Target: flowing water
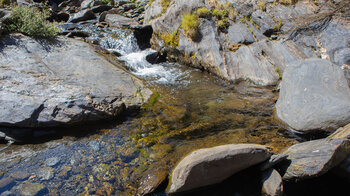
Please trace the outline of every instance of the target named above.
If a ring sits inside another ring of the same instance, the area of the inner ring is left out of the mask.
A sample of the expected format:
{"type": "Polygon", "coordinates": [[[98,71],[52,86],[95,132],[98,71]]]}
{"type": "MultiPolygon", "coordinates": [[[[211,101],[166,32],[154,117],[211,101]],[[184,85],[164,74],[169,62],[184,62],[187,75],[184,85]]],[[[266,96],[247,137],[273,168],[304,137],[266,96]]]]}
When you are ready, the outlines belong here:
{"type": "Polygon", "coordinates": [[[149,49],[140,51],[132,34],[128,30],[112,29],[104,29],[88,26],[83,29],[93,34],[88,38],[111,52],[115,51],[123,55],[118,59],[135,75],[143,79],[148,87],[153,90],[154,94],[150,100],[136,116],[128,117],[124,122],[113,125],[108,125],[106,129],[101,129],[84,128],[85,134],[79,136],[65,136],[38,144],[0,146],[0,180],[7,179],[11,176],[14,181],[2,187],[0,182],[0,193],[7,194],[20,192],[22,184],[29,182],[36,182],[44,185],[51,195],[87,195],[91,194],[102,195],[129,195],[134,194],[140,182],[150,174],[155,178],[160,178],[169,172],[184,155],[196,149],[224,144],[241,143],[257,143],[269,146],[273,152],[278,152],[284,148],[296,143],[295,138],[289,136],[283,126],[276,121],[273,114],[273,108],[277,95],[272,88],[256,87],[244,82],[237,84],[231,84],[221,80],[205,72],[193,69],[174,63],[149,64],[144,58],[153,51],[149,49]]]}

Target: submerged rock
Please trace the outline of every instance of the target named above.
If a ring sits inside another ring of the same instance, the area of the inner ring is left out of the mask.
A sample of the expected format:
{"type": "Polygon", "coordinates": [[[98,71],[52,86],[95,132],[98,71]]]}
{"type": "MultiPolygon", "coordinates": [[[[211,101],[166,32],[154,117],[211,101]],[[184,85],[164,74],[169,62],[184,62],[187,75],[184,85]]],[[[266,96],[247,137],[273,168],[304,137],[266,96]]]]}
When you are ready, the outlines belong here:
{"type": "Polygon", "coordinates": [[[20,189],[20,194],[23,196],[36,196],[48,194],[48,189],[43,185],[39,183],[31,183],[27,182],[27,183],[22,184],[19,189],[20,189]]]}
{"type": "Polygon", "coordinates": [[[211,148],[197,150],[191,153],[181,160],[172,172],[171,178],[167,192],[172,193],[182,192],[191,190],[205,186],[215,184],[221,182],[234,174],[251,166],[264,161],[270,157],[270,154],[265,146],[253,144],[231,144],[227,145],[224,145],[211,148]]]}
{"type": "Polygon", "coordinates": [[[274,169],[271,169],[263,173],[262,180],[262,195],[271,196],[279,196],[283,195],[283,183],[282,178],[278,172],[274,169]]]}
{"type": "Polygon", "coordinates": [[[307,59],[309,60],[295,62],[288,66],[284,71],[282,85],[276,107],[276,112],[278,117],[292,128],[299,131],[305,132],[317,130],[333,131],[342,126],[350,122],[350,90],[342,70],[336,65],[327,60],[315,59],[307,59]]]}
{"type": "Polygon", "coordinates": [[[322,139],[300,143],[294,145],[290,147],[285,151],[283,153],[288,155],[287,161],[282,162],[281,169],[286,172],[282,175],[284,180],[297,179],[303,179],[317,177],[325,173],[337,165],[346,158],[349,153],[350,141],[346,139],[322,139]]]}
{"type": "MultiPolygon", "coordinates": [[[[25,128],[50,127],[116,118],[125,108],[133,108],[141,106],[150,96],[151,91],[144,88],[141,82],[97,53],[89,44],[77,40],[60,38],[55,41],[36,40],[22,35],[5,36],[1,39],[2,49],[0,55],[0,77],[1,81],[0,88],[0,126],[25,128]]],[[[9,132],[7,127],[5,133],[9,132]]],[[[20,131],[15,131],[20,135],[20,131]]]]}

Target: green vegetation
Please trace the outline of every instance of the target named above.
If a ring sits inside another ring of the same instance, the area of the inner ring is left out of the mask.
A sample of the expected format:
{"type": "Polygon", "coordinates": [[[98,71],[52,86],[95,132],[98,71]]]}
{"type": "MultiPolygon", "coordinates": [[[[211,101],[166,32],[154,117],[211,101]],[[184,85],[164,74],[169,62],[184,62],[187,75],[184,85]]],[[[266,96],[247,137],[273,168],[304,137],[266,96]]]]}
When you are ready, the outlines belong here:
{"type": "Polygon", "coordinates": [[[257,4],[260,10],[265,11],[266,9],[266,4],[261,0],[259,0],[257,4]]]}
{"type": "Polygon", "coordinates": [[[229,23],[227,19],[222,19],[221,21],[220,19],[217,23],[217,27],[221,30],[224,30],[228,28],[229,27],[229,23]]]}
{"type": "Polygon", "coordinates": [[[13,3],[13,1],[11,0],[0,0],[0,7],[4,7],[8,5],[12,5],[10,4],[13,3]]]}
{"type": "Polygon", "coordinates": [[[162,13],[164,13],[168,10],[167,9],[169,6],[172,0],[161,0],[161,3],[160,1],[162,8],[162,13]]]}
{"type": "Polygon", "coordinates": [[[220,20],[228,16],[228,14],[226,10],[219,9],[215,9],[214,11],[213,9],[213,13],[212,11],[214,17],[215,17],[219,20],[220,20]]]}
{"type": "Polygon", "coordinates": [[[273,29],[275,30],[273,31],[280,31],[281,28],[283,24],[282,25],[282,20],[280,20],[273,29]]]}
{"type": "Polygon", "coordinates": [[[148,4],[149,5],[151,5],[154,1],[155,0],[150,0],[148,4]]]}
{"type": "Polygon", "coordinates": [[[177,30],[172,33],[162,33],[160,36],[160,37],[164,42],[165,44],[169,46],[176,47],[179,45],[179,34],[178,30],[177,30]]]}
{"type": "Polygon", "coordinates": [[[3,21],[3,30],[10,32],[17,32],[22,33],[29,36],[36,37],[41,37],[46,38],[55,37],[58,32],[57,25],[46,20],[46,18],[50,15],[48,10],[44,9],[40,11],[38,8],[34,7],[30,8],[25,6],[12,6],[12,12],[11,16],[3,21]]]}
{"type": "Polygon", "coordinates": [[[228,2],[222,6],[222,9],[226,10],[228,14],[228,18],[234,21],[235,19],[235,13],[234,9],[232,5],[232,3],[228,2]]]}
{"type": "Polygon", "coordinates": [[[278,2],[282,4],[287,5],[295,4],[298,0],[278,0],[278,2]]]}
{"type": "Polygon", "coordinates": [[[112,6],[116,5],[115,4],[114,0],[100,0],[102,3],[107,5],[108,4],[112,6]]]}
{"type": "Polygon", "coordinates": [[[199,17],[195,14],[186,14],[182,17],[182,21],[181,26],[183,28],[185,35],[186,35],[192,39],[192,40],[196,38],[199,34],[199,23],[200,25],[199,17]]]}
{"type": "Polygon", "coordinates": [[[154,91],[152,96],[151,96],[147,105],[146,104],[146,108],[149,108],[154,106],[157,102],[160,96],[160,94],[156,91],[154,91]]]}
{"type": "Polygon", "coordinates": [[[279,80],[282,80],[282,74],[277,66],[276,68],[275,66],[275,70],[279,75],[279,80]]]}
{"type": "Polygon", "coordinates": [[[197,15],[202,18],[209,18],[211,16],[211,12],[208,8],[202,7],[203,8],[198,8],[197,11],[197,15]]]}

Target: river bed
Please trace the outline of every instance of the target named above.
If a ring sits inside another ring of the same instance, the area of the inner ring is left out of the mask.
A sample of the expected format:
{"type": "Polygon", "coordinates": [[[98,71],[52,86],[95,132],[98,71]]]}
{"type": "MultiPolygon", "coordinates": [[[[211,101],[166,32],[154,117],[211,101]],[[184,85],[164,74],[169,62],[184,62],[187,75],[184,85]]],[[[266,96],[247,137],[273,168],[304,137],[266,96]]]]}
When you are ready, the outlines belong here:
{"type": "Polygon", "coordinates": [[[278,93],[271,87],[258,87],[246,82],[231,84],[205,72],[169,62],[152,65],[145,60],[146,55],[155,52],[149,49],[142,51],[138,48],[132,34],[124,31],[110,29],[84,28],[92,34],[89,43],[95,37],[102,47],[111,52],[115,51],[123,55],[119,58],[113,57],[116,61],[124,62],[124,66],[133,74],[141,78],[154,93],[148,104],[145,105],[137,115],[130,115],[122,122],[117,122],[98,128],[84,128],[77,134],[55,137],[36,144],[12,145],[0,144],[0,182],[9,179],[10,183],[0,186],[1,195],[21,194],[22,186],[28,183],[37,183],[45,187],[45,191],[51,195],[131,195],[135,193],[141,181],[151,173],[157,178],[169,172],[183,156],[196,149],[225,144],[242,143],[254,143],[268,145],[273,152],[278,152],[291,145],[297,143],[297,138],[290,134],[274,117],[274,104],[277,99],[278,93]],[[93,36],[97,31],[99,36],[93,36]]]}

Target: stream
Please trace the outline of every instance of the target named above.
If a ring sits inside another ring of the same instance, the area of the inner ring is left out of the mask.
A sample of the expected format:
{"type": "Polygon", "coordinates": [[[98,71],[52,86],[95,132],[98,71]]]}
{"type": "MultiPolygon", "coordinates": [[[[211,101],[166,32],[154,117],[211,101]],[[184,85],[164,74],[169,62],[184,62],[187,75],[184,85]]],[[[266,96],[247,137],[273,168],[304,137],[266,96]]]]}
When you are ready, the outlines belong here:
{"type": "Polygon", "coordinates": [[[296,137],[292,135],[275,119],[273,109],[278,95],[272,87],[258,87],[246,82],[231,84],[205,72],[174,63],[168,62],[157,64],[150,64],[145,59],[147,55],[156,52],[150,49],[140,51],[131,31],[123,29],[101,28],[88,24],[78,27],[92,35],[85,40],[90,43],[97,43],[112,54],[117,52],[121,57],[112,57],[117,61],[122,62],[131,73],[144,80],[147,87],[155,92],[148,103],[144,106],[139,113],[125,118],[123,122],[117,122],[107,125],[102,128],[86,127],[76,135],[68,134],[35,144],[0,144],[0,180],[12,179],[8,183],[0,187],[0,195],[19,195],[22,187],[26,182],[37,183],[46,187],[45,191],[51,195],[132,195],[136,193],[139,183],[151,174],[152,178],[161,178],[168,173],[183,156],[196,149],[226,144],[243,143],[256,143],[269,146],[273,152],[278,152],[285,148],[298,142],[296,137]]]}

